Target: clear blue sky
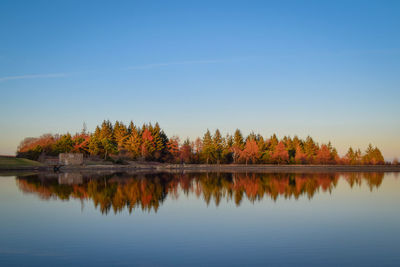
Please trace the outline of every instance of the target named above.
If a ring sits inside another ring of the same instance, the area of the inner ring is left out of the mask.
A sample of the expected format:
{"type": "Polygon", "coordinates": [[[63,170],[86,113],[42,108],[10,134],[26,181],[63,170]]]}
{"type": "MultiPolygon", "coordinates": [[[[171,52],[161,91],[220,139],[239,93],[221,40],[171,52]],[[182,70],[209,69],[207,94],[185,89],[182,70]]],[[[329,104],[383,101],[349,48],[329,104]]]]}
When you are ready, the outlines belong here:
{"type": "Polygon", "coordinates": [[[192,138],[202,135],[208,127],[213,132],[217,127],[224,133],[240,128],[246,134],[253,130],[267,137],[275,132],[280,136],[297,134],[301,137],[312,136],[321,143],[331,141],[343,154],[349,145],[365,149],[369,142],[381,148],[386,158],[400,157],[400,1],[132,1],[4,1],[0,2],[0,126],[0,154],[12,154],[21,140],[27,136],[38,136],[44,133],[59,133],[79,131],[85,121],[90,131],[104,119],[128,121],[133,120],[138,124],[158,121],[168,134],[192,138]]]}

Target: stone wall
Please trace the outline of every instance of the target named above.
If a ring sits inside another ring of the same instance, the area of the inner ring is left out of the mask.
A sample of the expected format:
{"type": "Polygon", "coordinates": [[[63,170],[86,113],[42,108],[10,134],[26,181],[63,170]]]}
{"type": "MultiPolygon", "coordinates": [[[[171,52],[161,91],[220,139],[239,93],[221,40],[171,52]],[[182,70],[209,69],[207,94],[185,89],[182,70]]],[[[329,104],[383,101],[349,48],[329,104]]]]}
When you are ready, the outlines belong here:
{"type": "Polygon", "coordinates": [[[59,156],[59,163],[63,165],[79,165],[83,164],[83,154],[79,153],[60,153],[59,156]]]}

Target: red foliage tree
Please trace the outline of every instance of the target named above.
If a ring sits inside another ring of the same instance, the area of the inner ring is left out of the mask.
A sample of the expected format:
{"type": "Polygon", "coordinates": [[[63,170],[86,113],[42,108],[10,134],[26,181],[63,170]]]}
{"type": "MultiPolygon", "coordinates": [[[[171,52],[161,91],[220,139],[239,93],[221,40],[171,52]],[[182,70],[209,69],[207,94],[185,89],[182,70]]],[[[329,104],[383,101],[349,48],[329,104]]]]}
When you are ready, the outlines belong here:
{"type": "Polygon", "coordinates": [[[90,135],[89,135],[85,133],[80,133],[82,134],[76,134],[73,138],[74,144],[73,148],[73,152],[88,154],[89,154],[89,149],[90,135]]]}
{"type": "Polygon", "coordinates": [[[316,162],[319,164],[328,164],[332,163],[332,158],[331,153],[327,145],[322,145],[318,151],[316,157],[316,162]]]}
{"type": "Polygon", "coordinates": [[[284,143],[281,140],[275,148],[275,151],[273,152],[272,157],[273,161],[279,164],[286,163],[288,162],[289,158],[288,152],[285,147],[284,143]]]}
{"type": "Polygon", "coordinates": [[[307,156],[302,150],[299,144],[296,148],[295,157],[295,163],[298,164],[306,164],[307,162],[307,156]]]}
{"type": "Polygon", "coordinates": [[[154,139],[150,131],[146,128],[143,132],[142,137],[143,142],[142,143],[141,149],[142,157],[146,158],[150,158],[155,149],[155,146],[154,139]]]}
{"type": "Polygon", "coordinates": [[[251,159],[252,163],[255,163],[259,156],[259,149],[257,143],[254,139],[251,139],[247,141],[245,147],[241,153],[241,158],[245,159],[246,164],[247,164],[249,159],[250,161],[251,159]]]}
{"type": "Polygon", "coordinates": [[[191,162],[192,154],[192,148],[188,139],[181,147],[180,149],[180,153],[181,161],[186,163],[190,163],[191,162]]]}
{"type": "Polygon", "coordinates": [[[180,158],[179,140],[179,138],[175,136],[171,138],[170,138],[167,144],[168,151],[172,157],[172,161],[174,162],[178,162],[180,158]]]}

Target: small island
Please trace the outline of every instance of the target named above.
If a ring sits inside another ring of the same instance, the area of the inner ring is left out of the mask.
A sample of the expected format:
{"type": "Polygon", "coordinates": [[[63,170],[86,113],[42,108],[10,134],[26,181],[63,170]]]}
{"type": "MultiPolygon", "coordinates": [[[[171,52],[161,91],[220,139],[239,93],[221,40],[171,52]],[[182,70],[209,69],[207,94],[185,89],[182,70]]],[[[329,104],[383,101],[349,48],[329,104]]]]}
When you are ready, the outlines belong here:
{"type": "Polygon", "coordinates": [[[359,149],[354,149],[350,146],[346,155],[340,156],[330,142],[321,144],[315,142],[313,138],[308,136],[304,139],[297,137],[285,136],[279,139],[275,133],[266,138],[259,134],[251,133],[245,138],[238,128],[233,135],[228,134],[223,137],[218,128],[212,135],[208,129],[202,138],[197,138],[193,141],[187,139],[181,142],[178,136],[168,137],[158,123],[152,124],[144,124],[140,128],[131,121],[127,127],[123,122],[117,121],[113,124],[106,119],[91,133],[87,131],[85,125],[81,132],[73,135],[69,133],[59,135],[45,134],[36,138],[25,138],[19,145],[16,158],[10,157],[2,157],[0,164],[0,170],[16,170],[20,169],[33,170],[80,170],[169,171],[173,170],[202,171],[349,171],[396,171],[400,169],[397,158],[391,162],[385,161],[380,149],[369,144],[364,153],[359,149]]]}

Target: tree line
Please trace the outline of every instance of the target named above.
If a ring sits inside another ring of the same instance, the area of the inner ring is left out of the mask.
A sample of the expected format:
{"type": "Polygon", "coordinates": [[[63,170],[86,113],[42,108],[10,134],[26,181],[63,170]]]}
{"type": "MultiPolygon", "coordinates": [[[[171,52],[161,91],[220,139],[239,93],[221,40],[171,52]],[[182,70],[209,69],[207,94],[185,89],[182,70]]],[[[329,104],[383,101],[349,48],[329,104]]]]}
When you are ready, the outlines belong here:
{"type": "Polygon", "coordinates": [[[60,153],[82,153],[86,156],[97,156],[105,159],[151,161],[174,163],[211,164],[345,164],[357,165],[362,164],[384,164],[385,160],[380,150],[370,144],[363,154],[360,149],[349,148],[347,153],[341,157],[331,143],[319,144],[309,135],[303,140],[297,136],[292,137],[286,136],[280,139],[274,134],[267,138],[259,134],[250,133],[246,138],[238,128],[233,135],[228,134],[224,137],[218,129],[212,134],[208,129],[202,138],[197,138],[193,141],[186,139],[182,142],[177,136],[168,137],[157,122],[154,126],[150,123],[138,127],[131,121],[128,126],[118,120],[114,124],[105,119],[92,133],[87,132],[85,126],[81,133],[59,135],[45,134],[37,138],[25,138],[18,147],[17,156],[37,160],[41,155],[56,156],[60,153]]]}

